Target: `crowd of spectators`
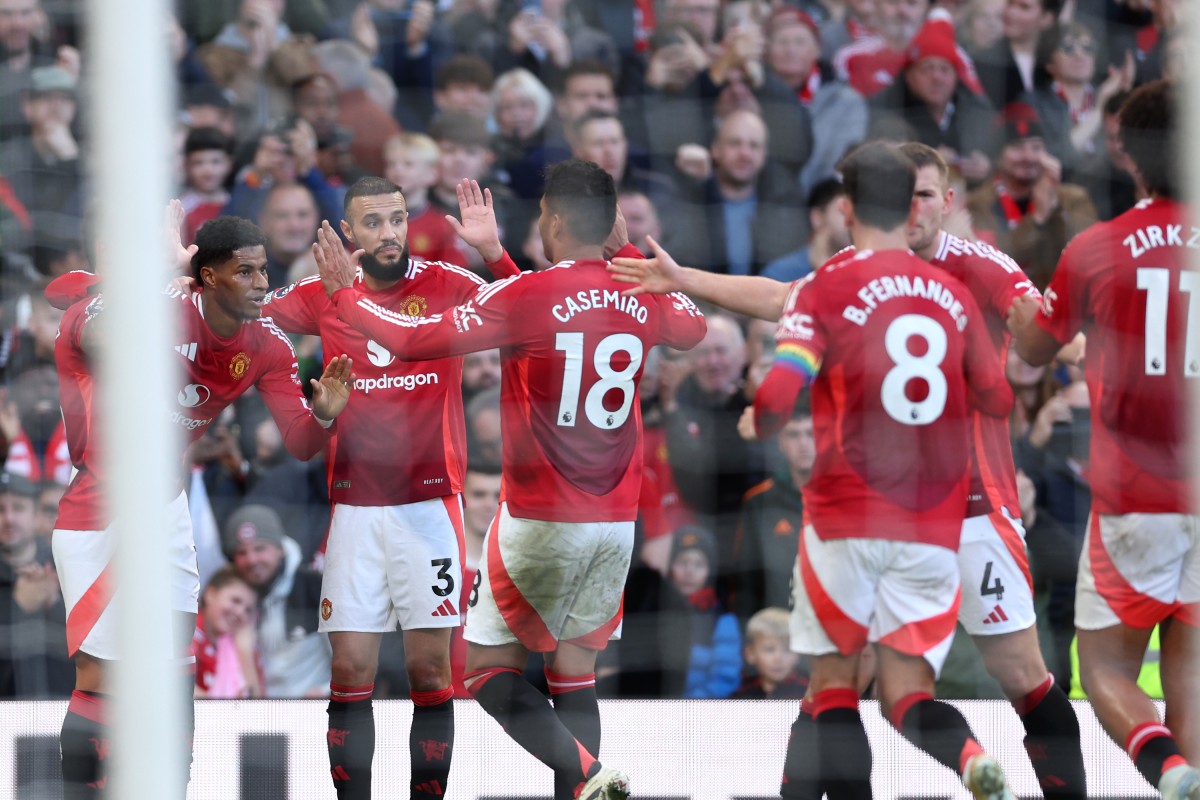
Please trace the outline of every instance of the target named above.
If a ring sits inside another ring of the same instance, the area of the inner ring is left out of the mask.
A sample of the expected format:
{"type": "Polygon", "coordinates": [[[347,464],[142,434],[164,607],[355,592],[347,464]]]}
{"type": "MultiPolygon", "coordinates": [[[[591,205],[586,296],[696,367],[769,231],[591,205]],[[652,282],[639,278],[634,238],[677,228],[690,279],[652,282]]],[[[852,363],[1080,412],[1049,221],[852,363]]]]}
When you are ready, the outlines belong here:
{"type": "MultiPolygon", "coordinates": [[[[461,263],[489,277],[479,255],[459,241],[442,215],[457,213],[454,185],[469,178],[490,189],[505,247],[523,269],[546,268],[536,223],[544,167],[573,155],[595,161],[613,176],[631,242],[646,253],[652,236],[683,263],[714,271],[797,280],[848,243],[836,163],[849,146],[868,138],[923,141],[946,155],[957,197],[952,232],[997,244],[1044,288],[1067,241],[1084,227],[1130,208],[1139,192],[1116,136],[1115,113],[1132,86],[1186,69],[1184,45],[1176,35],[1177,0],[177,0],[167,37],[177,79],[176,180],[186,213],[184,243],[217,214],[238,214],[259,223],[266,235],[272,289],[316,273],[310,250],[320,220],[339,221],[345,188],[361,175],[382,174],[405,187],[412,256],[461,263]]],[[[746,443],[735,428],[772,358],[772,327],[711,313],[707,339],[690,353],[654,352],[647,358],[642,393],[646,469],[638,551],[629,577],[624,638],[601,659],[600,686],[612,697],[775,697],[803,692],[803,665],[779,648],[803,504],[799,491],[813,463],[812,421],[802,407],[776,443],[746,443]]],[[[48,552],[56,506],[71,473],[57,402],[52,348],[60,314],[41,298],[46,280],[92,263],[88,112],[104,99],[92,93],[81,5],[69,0],[0,0],[0,526],[0,697],[63,696],[73,677],[65,657],[63,607],[48,552]]],[[[197,629],[198,695],[304,697],[328,690],[329,646],[315,631],[328,496],[324,463],[292,460],[261,401],[250,392],[190,452],[181,479],[188,486],[203,578],[203,615],[197,629]]],[[[1031,368],[1012,355],[1007,372],[1018,396],[1012,428],[1024,519],[1052,670],[1068,685],[1074,570],[1089,505],[1087,388],[1074,368],[1031,368]]],[[[466,357],[463,388],[468,419],[467,568],[474,570],[499,488],[499,357],[493,352],[466,357]]],[[[385,644],[378,694],[404,695],[403,656],[385,644]]],[[[987,696],[976,667],[948,668],[966,696],[987,696]]],[[[320,372],[320,341],[297,337],[303,372],[320,372]]]]}

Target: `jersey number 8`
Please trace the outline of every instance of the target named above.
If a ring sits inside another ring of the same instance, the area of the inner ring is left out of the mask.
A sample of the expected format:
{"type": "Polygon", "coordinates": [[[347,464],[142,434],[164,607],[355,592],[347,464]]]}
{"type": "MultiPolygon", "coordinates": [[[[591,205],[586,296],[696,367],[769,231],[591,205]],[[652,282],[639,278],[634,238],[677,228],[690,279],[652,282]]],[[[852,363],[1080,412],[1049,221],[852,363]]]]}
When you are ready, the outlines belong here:
{"type": "MultiPolygon", "coordinates": [[[[594,369],[599,378],[589,389],[584,400],[584,413],[591,424],[598,428],[609,430],[620,427],[627,419],[631,410],[635,392],[634,379],[643,361],[643,346],[641,340],[631,334],[620,333],[607,336],[596,346],[593,358],[594,369]],[[620,391],[622,402],[618,409],[610,411],[604,407],[604,397],[613,389],[620,391]],[[614,370],[612,366],[613,356],[619,352],[626,352],[629,357],[628,363],[622,370],[614,370]]],[[[566,353],[560,405],[556,421],[560,427],[574,427],[577,420],[583,373],[584,334],[580,332],[560,333],[556,334],[556,350],[566,353]]]]}
{"type": "Polygon", "coordinates": [[[895,366],[885,375],[881,388],[881,404],[891,418],[902,424],[914,426],[932,424],[943,414],[947,398],[947,381],[940,368],[947,352],[947,335],[944,328],[932,318],[916,314],[907,314],[898,317],[889,324],[884,337],[885,350],[895,366]],[[922,378],[929,389],[924,399],[917,401],[909,399],[906,391],[909,381],[922,378]],[[923,355],[914,355],[909,348],[909,342],[914,336],[925,340],[926,348],[923,355]]]}

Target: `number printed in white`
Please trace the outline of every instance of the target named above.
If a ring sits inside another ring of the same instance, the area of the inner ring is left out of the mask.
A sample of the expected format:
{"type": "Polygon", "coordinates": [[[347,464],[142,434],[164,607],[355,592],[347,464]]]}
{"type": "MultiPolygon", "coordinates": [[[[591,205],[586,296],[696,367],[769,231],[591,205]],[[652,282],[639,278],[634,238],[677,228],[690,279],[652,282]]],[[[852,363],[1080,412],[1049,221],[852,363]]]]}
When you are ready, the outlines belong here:
{"type": "MultiPolygon", "coordinates": [[[[1168,309],[1170,285],[1170,270],[1163,268],[1138,268],[1137,273],[1137,288],[1147,292],[1144,342],[1146,375],[1166,375],[1168,309]]],[[[1185,337],[1184,376],[1188,378],[1200,376],[1200,353],[1198,349],[1195,325],[1200,318],[1200,275],[1189,271],[1182,271],[1179,276],[1179,291],[1188,294],[1187,320],[1185,337]]]]}
{"type": "MultiPolygon", "coordinates": [[[[589,389],[584,401],[584,413],[591,424],[602,429],[614,429],[623,425],[631,412],[635,391],[634,378],[641,366],[644,354],[642,341],[632,334],[620,333],[607,336],[597,345],[592,364],[599,378],[589,389]],[[609,411],[604,406],[604,397],[614,388],[622,393],[622,404],[617,410],[609,411]],[[629,363],[619,371],[613,369],[612,361],[618,351],[629,354],[629,363]]],[[[575,427],[582,382],[584,335],[578,332],[560,333],[556,334],[556,350],[565,352],[563,383],[559,410],[556,420],[558,426],[575,427]]]]}
{"type": "Polygon", "coordinates": [[[947,335],[943,327],[930,317],[916,314],[898,316],[890,325],[885,333],[885,350],[895,365],[885,376],[881,389],[881,402],[886,412],[896,421],[906,425],[926,425],[934,422],[943,414],[948,394],[947,381],[940,367],[946,355],[948,346],[947,335]],[[912,379],[923,379],[928,387],[928,394],[923,400],[913,401],[907,397],[906,386],[912,379]],[[908,348],[909,338],[921,337],[927,344],[926,352],[919,356],[913,355],[908,348]]]}

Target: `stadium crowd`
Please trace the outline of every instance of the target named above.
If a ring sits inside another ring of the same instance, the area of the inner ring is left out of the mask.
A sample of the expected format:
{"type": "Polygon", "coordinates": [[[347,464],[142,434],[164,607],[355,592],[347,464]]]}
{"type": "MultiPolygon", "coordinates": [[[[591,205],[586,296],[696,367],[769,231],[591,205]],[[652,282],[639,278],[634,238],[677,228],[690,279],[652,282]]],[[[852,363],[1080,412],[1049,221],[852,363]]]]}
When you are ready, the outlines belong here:
{"type": "MultiPolygon", "coordinates": [[[[318,274],[313,248],[323,219],[338,229],[348,188],[365,176],[380,176],[403,187],[412,258],[460,265],[491,282],[496,259],[470,245],[445,215],[459,216],[463,181],[488,189],[503,248],[522,271],[549,267],[538,219],[546,167],[573,157],[593,161],[613,178],[630,244],[649,255],[653,238],[681,263],[712,273],[796,281],[849,244],[838,162],[851,147],[869,139],[924,143],[943,156],[953,196],[943,230],[1008,253],[1038,290],[1048,287],[1066,243],[1093,224],[1123,214],[1145,195],[1118,138],[1118,114],[1131,89],[1186,69],[1184,44],[1175,34],[1180,0],[178,0],[168,37],[177,75],[176,172],[184,247],[217,215],[245,216],[263,229],[269,287],[276,291],[318,274]]],[[[801,494],[817,452],[806,397],[774,441],[747,441],[737,427],[775,357],[775,325],[707,308],[707,335],[689,352],[658,346],[646,354],[640,393],[645,462],[633,561],[625,586],[623,634],[595,664],[600,697],[797,698],[805,694],[808,666],[787,647],[790,586],[805,510],[801,494]]],[[[73,687],[63,599],[51,557],[51,531],[72,468],[59,403],[54,346],[62,313],[43,294],[49,280],[96,263],[90,229],[89,113],[94,107],[81,7],[71,0],[0,0],[0,440],[0,698],[66,697],[73,687]]],[[[259,394],[247,391],[189,448],[185,474],[203,589],[195,641],[197,697],[317,697],[329,694],[334,651],[317,627],[331,495],[326,456],[297,461],[259,394]]],[[[1058,686],[1071,687],[1076,568],[1089,525],[1089,394],[1081,369],[1062,361],[1036,367],[1009,351],[1007,377],[1016,399],[1010,423],[1022,523],[1034,585],[1042,652],[1058,686]]],[[[465,355],[461,372],[467,450],[463,521],[468,577],[478,568],[485,536],[500,503],[501,351],[465,355]]],[[[966,635],[957,638],[937,685],[941,697],[1004,697],[966,635]]],[[[386,635],[378,659],[374,697],[407,697],[414,690],[400,635],[386,635]]],[[[320,376],[325,357],[319,335],[293,333],[303,381],[320,376]]],[[[416,378],[353,387],[406,401],[424,388],[416,378]]],[[[455,635],[455,695],[469,696],[461,681],[464,644],[455,635]]],[[[551,693],[539,660],[525,675],[551,693]]],[[[466,606],[470,579],[454,590],[466,606]]]]}

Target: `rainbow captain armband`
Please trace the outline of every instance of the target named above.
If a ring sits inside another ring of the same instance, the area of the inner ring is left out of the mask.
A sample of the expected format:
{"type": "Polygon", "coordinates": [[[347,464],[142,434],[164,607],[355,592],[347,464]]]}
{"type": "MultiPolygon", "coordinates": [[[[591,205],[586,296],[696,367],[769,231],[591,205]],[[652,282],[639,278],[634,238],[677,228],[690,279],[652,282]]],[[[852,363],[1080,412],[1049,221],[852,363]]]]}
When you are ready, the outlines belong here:
{"type": "Polygon", "coordinates": [[[782,342],[777,345],[775,352],[774,365],[786,369],[803,377],[807,383],[815,379],[821,364],[821,359],[802,345],[791,342],[782,342]]]}

